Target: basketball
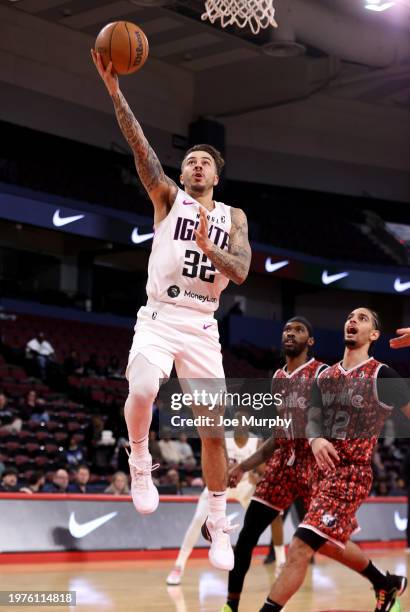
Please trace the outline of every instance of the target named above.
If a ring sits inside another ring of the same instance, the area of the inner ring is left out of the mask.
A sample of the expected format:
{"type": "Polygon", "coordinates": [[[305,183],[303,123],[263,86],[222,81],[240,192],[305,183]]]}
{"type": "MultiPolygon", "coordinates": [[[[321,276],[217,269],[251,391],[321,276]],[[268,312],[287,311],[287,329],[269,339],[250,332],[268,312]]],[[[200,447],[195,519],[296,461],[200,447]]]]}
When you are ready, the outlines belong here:
{"type": "Polygon", "coordinates": [[[116,72],[121,75],[133,73],[137,71],[143,66],[147,59],[149,51],[149,45],[148,40],[144,32],[136,25],[130,22],[123,21],[119,21],[108,24],[104,27],[97,36],[95,44],[95,51],[101,54],[102,61],[106,68],[111,60],[113,67],[116,72]]]}

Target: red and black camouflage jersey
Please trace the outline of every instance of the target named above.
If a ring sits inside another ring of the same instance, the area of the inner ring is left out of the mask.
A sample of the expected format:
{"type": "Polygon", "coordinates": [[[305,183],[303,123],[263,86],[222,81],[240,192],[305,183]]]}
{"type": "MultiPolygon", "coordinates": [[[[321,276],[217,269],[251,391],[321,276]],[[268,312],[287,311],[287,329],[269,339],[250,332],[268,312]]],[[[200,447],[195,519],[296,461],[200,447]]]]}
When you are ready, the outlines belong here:
{"type": "Polygon", "coordinates": [[[320,372],[327,368],[327,365],[311,357],[310,360],[289,374],[285,368],[279,369],[274,373],[272,383],[272,394],[280,393],[282,398],[282,404],[276,407],[278,416],[284,418],[291,418],[291,424],[289,429],[284,429],[277,433],[277,447],[282,449],[292,455],[304,451],[310,452],[309,446],[306,437],[306,429],[308,413],[311,403],[312,388],[314,383],[320,372]]]}
{"type": "Polygon", "coordinates": [[[332,442],[338,452],[341,463],[370,464],[373,450],[385,422],[391,414],[393,407],[382,403],[377,396],[377,379],[379,371],[384,365],[373,358],[369,359],[353,368],[345,371],[340,362],[322,372],[319,376],[317,382],[320,392],[321,399],[323,435],[332,442]]]}

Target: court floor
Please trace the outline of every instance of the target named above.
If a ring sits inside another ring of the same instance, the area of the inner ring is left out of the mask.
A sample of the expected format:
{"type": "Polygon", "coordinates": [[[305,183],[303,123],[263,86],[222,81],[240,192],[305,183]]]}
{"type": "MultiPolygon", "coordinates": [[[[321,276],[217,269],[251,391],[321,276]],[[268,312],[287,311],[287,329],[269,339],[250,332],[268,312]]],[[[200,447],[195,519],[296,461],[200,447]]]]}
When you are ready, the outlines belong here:
{"type": "MultiPolygon", "coordinates": [[[[189,562],[182,587],[166,587],[165,580],[173,561],[131,561],[38,564],[34,565],[0,565],[0,591],[37,590],[74,590],[77,594],[77,607],[39,607],[25,606],[23,610],[71,610],[75,612],[105,611],[218,612],[225,601],[226,585],[226,574],[210,567],[206,559],[196,559],[189,562]]],[[[286,612],[358,611],[365,612],[374,610],[374,598],[368,582],[359,576],[335,563],[319,556],[315,565],[310,568],[303,588],[286,607],[286,612]]],[[[240,612],[258,612],[273,580],[274,566],[264,566],[261,559],[256,558],[247,577],[240,612]]],[[[371,551],[370,556],[378,566],[393,573],[408,574],[410,567],[410,556],[401,551],[371,551]]],[[[410,596],[407,592],[401,600],[403,612],[410,612],[410,596]]],[[[22,607],[0,607],[11,612],[22,607]]]]}

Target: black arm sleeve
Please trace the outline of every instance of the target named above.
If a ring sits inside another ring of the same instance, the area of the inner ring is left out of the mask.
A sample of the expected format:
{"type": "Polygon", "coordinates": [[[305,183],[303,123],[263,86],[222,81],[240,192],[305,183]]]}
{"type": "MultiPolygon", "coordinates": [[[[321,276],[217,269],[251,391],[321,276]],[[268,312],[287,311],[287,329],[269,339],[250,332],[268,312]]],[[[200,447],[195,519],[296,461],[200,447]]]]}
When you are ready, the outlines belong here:
{"type": "Polygon", "coordinates": [[[306,434],[307,438],[314,438],[323,437],[323,426],[322,422],[323,412],[323,405],[321,392],[316,380],[312,386],[312,390],[310,406],[308,413],[308,420],[306,428],[306,434]]]}
{"type": "Polygon", "coordinates": [[[379,369],[377,380],[377,391],[378,399],[383,403],[389,406],[393,406],[398,410],[410,402],[410,390],[405,381],[393,368],[384,365],[384,366],[379,369]]]}

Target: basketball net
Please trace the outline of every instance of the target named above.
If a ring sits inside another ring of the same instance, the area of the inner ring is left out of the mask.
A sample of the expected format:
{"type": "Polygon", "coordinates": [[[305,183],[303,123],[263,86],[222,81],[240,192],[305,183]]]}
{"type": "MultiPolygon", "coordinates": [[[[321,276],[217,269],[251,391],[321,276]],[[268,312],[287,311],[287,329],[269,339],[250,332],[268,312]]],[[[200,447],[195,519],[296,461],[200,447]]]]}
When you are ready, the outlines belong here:
{"type": "Polygon", "coordinates": [[[264,29],[270,26],[277,27],[277,24],[274,18],[275,9],[273,7],[273,0],[205,0],[205,12],[201,15],[202,20],[208,19],[212,24],[219,19],[223,28],[232,25],[236,25],[241,28],[249,26],[254,35],[259,33],[260,29],[264,29]]]}

